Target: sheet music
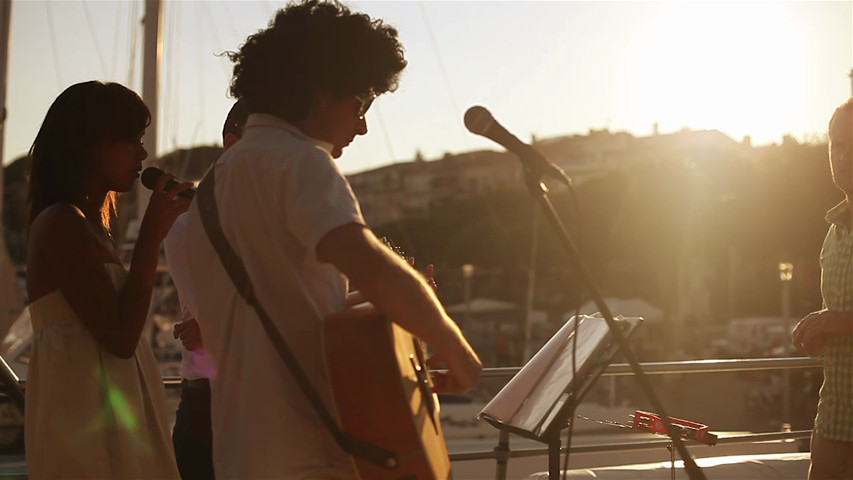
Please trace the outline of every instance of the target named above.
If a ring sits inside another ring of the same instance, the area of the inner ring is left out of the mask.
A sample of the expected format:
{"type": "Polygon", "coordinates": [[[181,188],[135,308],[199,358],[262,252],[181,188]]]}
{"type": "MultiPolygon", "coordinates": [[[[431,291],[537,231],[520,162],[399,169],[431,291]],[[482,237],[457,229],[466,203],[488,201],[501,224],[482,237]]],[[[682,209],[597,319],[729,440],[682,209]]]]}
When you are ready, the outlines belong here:
{"type": "MultiPolygon", "coordinates": [[[[485,414],[505,424],[531,432],[535,431],[563,392],[569,388],[574,380],[572,368],[572,336],[576,318],[572,317],[564,325],[479,413],[478,418],[485,414]]],[[[579,378],[583,378],[594,354],[610,335],[608,327],[603,318],[580,315],[579,320],[576,363],[579,378]]]]}

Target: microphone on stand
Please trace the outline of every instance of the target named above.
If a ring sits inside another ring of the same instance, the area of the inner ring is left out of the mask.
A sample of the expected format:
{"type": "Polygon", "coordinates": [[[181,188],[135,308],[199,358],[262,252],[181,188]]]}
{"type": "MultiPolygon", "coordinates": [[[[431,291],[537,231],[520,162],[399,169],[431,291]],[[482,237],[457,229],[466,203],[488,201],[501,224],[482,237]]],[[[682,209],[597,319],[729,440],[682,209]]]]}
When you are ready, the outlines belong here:
{"type": "Polygon", "coordinates": [[[518,156],[526,168],[542,176],[550,175],[571,186],[571,180],[563,170],[549,161],[531,146],[521,141],[497,122],[489,111],[481,106],[471,106],[464,115],[464,123],[467,129],[471,132],[489,139],[501,145],[508,151],[518,156]]]}
{"type": "MultiPolygon", "coordinates": [[[[159,168],[155,167],[148,167],[141,173],[140,180],[142,184],[150,190],[154,189],[158,180],[165,172],[159,168]]],[[[179,193],[178,196],[192,199],[196,192],[196,188],[190,188],[179,193]]],[[[165,186],[165,190],[169,190],[181,184],[173,179],[170,179],[165,186]]]]}

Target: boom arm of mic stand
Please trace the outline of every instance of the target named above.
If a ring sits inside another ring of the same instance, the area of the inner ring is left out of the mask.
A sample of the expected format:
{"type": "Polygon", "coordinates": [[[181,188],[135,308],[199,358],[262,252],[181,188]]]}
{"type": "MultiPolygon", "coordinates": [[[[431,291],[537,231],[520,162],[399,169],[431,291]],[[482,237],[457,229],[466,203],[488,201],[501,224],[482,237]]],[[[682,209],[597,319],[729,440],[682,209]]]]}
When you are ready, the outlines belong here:
{"type": "MultiPolygon", "coordinates": [[[[551,222],[570,260],[581,276],[582,280],[589,290],[610,331],[617,343],[619,350],[626,358],[647,398],[660,415],[667,434],[683,460],[685,469],[691,480],[706,480],[704,474],[694,461],[687,450],[680,436],[680,432],[675,429],[670,421],[669,417],[633,353],[625,337],[616,323],[599,290],[593,281],[589,272],[582,260],[575,245],[558,216],[547,194],[547,189],[542,183],[543,175],[552,171],[535,171],[529,167],[530,163],[523,160],[526,184],[530,192],[537,200],[551,222]]],[[[563,173],[565,179],[570,178],[563,173]]]]}

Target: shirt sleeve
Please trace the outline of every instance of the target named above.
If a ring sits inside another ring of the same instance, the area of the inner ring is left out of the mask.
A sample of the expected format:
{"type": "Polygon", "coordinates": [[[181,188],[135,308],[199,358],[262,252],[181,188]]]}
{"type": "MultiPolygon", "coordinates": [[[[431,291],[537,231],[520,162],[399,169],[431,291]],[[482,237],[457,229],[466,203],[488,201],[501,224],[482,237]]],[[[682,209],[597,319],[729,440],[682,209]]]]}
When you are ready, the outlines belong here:
{"type": "Polygon", "coordinates": [[[349,184],[329,154],[320,148],[313,148],[296,157],[290,164],[288,172],[280,186],[279,198],[284,208],[285,222],[288,230],[304,247],[315,255],[317,245],[324,236],[335,228],[351,223],[365,224],[358,202],[349,184]]]}
{"type": "Polygon", "coordinates": [[[187,220],[187,213],[183,213],[177,218],[164,241],[165,256],[173,282],[177,289],[182,311],[182,319],[197,318],[196,293],[190,274],[186,240],[187,220]]]}

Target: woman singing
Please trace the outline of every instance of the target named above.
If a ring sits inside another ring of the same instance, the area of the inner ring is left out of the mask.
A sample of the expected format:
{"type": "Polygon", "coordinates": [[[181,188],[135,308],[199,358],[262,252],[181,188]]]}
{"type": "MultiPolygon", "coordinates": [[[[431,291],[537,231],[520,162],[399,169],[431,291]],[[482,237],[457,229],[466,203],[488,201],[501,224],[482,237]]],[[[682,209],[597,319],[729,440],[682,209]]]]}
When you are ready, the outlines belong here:
{"type": "Polygon", "coordinates": [[[150,121],[150,112],[137,94],[118,84],[92,81],[69,86],[51,105],[30,151],[27,281],[34,340],[27,381],[25,438],[29,478],[178,478],[167,422],[165,394],[158,366],[147,342],[141,340],[155,278],[159,246],[176,217],[188,209],[190,200],[175,196],[192,185],[186,183],[166,191],[163,185],[172,177],[164,175],[157,184],[143,218],[128,270],[121,264],[110,231],[110,220],[115,212],[116,192],[130,191],[148,154],[140,141],[150,121]]]}

